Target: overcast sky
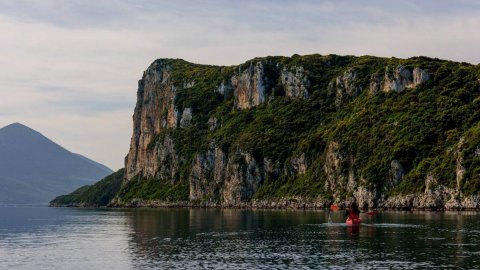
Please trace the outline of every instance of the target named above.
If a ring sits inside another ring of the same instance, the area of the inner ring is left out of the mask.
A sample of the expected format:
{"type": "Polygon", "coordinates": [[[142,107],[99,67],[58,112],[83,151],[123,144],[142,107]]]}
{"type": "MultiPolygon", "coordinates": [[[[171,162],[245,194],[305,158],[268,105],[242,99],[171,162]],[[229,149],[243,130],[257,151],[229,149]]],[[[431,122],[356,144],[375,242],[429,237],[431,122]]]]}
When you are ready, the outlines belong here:
{"type": "Polygon", "coordinates": [[[472,63],[480,63],[480,1],[474,0],[362,1],[358,0],[314,1],[245,1],[199,1],[95,0],[89,1],[61,0],[0,0],[0,127],[18,121],[33,128],[70,150],[84,155],[115,169],[123,168],[123,160],[128,151],[132,129],[132,115],[136,100],[137,82],[150,63],[157,58],[179,58],[198,63],[226,65],[238,64],[256,56],[304,54],[343,54],[407,57],[422,55],[472,63]]]}

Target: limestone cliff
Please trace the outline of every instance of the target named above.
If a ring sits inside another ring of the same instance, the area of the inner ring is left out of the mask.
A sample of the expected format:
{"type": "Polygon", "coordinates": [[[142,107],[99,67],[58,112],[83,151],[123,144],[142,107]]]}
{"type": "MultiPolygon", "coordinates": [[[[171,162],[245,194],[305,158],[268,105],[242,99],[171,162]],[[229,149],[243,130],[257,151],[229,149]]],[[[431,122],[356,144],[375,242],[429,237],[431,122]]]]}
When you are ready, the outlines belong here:
{"type": "Polygon", "coordinates": [[[261,62],[257,62],[257,63],[249,65],[247,69],[240,73],[235,75],[231,78],[231,84],[234,90],[235,102],[235,106],[241,109],[245,109],[254,107],[264,102],[265,100],[266,91],[264,83],[264,70],[263,66],[261,62]]]}
{"type": "Polygon", "coordinates": [[[171,80],[170,66],[164,61],[158,60],[153,63],[144,73],[143,78],[138,82],[137,103],[133,117],[133,127],[134,133],[131,140],[130,150],[125,162],[125,177],[127,181],[140,174],[144,177],[169,177],[175,180],[176,170],[176,164],[179,161],[174,149],[172,140],[167,136],[162,143],[151,147],[150,144],[157,134],[164,129],[177,127],[179,115],[174,103],[176,89],[171,80]]]}
{"type": "Polygon", "coordinates": [[[478,67],[428,58],[392,59],[327,55],[276,57],[256,58],[238,66],[222,67],[192,64],[181,60],[157,59],[144,73],[138,85],[137,102],[133,117],[133,131],[129,153],[125,160],[125,176],[122,190],[115,200],[115,204],[170,205],[180,202],[185,205],[259,206],[264,207],[320,207],[332,202],[343,203],[353,200],[371,207],[404,208],[476,208],[480,206],[477,165],[480,144],[476,113],[480,98],[478,87],[478,67]]]}

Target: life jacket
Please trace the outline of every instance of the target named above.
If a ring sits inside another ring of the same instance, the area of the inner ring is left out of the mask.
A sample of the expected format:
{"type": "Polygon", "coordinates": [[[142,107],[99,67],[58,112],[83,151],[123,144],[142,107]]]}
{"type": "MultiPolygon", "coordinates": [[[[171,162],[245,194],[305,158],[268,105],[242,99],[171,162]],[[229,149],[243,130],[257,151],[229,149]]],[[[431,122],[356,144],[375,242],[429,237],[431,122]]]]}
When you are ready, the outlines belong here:
{"type": "Polygon", "coordinates": [[[348,213],[348,218],[352,220],[356,220],[359,219],[359,214],[355,213],[355,210],[354,212],[351,208],[348,213]]]}

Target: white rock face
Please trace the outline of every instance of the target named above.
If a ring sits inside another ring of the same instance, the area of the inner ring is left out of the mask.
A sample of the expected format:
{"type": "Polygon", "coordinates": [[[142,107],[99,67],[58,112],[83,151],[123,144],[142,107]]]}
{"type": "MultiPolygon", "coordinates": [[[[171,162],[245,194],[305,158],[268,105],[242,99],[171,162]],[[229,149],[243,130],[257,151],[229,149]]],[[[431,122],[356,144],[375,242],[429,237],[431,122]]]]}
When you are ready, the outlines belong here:
{"type": "Polygon", "coordinates": [[[184,88],[186,89],[191,88],[195,85],[195,81],[194,80],[192,81],[185,81],[183,87],[184,88]]]}
{"type": "Polygon", "coordinates": [[[307,170],[307,164],[306,157],[305,153],[303,153],[298,157],[296,157],[291,160],[290,168],[291,174],[305,174],[307,170]]]}
{"type": "Polygon", "coordinates": [[[362,88],[354,83],[357,77],[357,71],[354,69],[349,69],[340,76],[336,78],[335,83],[336,92],[335,99],[335,103],[337,107],[340,106],[350,99],[356,97],[362,92],[362,88]]]}
{"type": "Polygon", "coordinates": [[[310,87],[310,83],[308,79],[307,73],[302,66],[298,67],[294,67],[289,70],[287,68],[283,68],[281,72],[281,82],[285,90],[286,97],[297,98],[301,98],[305,99],[309,97],[308,88],[310,87]]]}
{"type": "Polygon", "coordinates": [[[226,156],[222,150],[216,147],[214,143],[211,143],[210,148],[205,154],[197,154],[195,158],[194,163],[189,178],[190,187],[189,192],[189,200],[208,200],[215,201],[220,199],[220,186],[225,176],[225,169],[227,162],[226,156]]]}
{"type": "Polygon", "coordinates": [[[425,180],[425,194],[431,193],[437,186],[438,184],[437,178],[430,174],[428,174],[425,180]]]}
{"type": "Polygon", "coordinates": [[[226,96],[228,92],[231,88],[232,87],[230,83],[228,83],[222,82],[218,88],[217,87],[216,92],[220,93],[222,96],[226,96]]]}
{"type": "Polygon", "coordinates": [[[399,65],[392,71],[387,67],[383,76],[376,74],[371,75],[369,89],[369,93],[373,95],[381,91],[386,92],[401,92],[407,89],[416,87],[421,84],[429,80],[430,76],[427,72],[417,67],[412,71],[402,65],[399,65]]]}
{"type": "Polygon", "coordinates": [[[265,166],[256,161],[251,154],[238,150],[232,156],[228,157],[220,148],[216,147],[214,142],[211,142],[208,151],[205,153],[196,155],[189,179],[190,187],[189,200],[202,200],[221,201],[223,206],[233,206],[249,200],[258,189],[264,180],[266,171],[265,166]]]}
{"type": "Polygon", "coordinates": [[[154,155],[150,158],[147,158],[146,172],[149,171],[149,173],[143,175],[148,178],[153,177],[159,179],[168,179],[173,184],[177,180],[176,176],[178,172],[179,160],[177,153],[176,153],[173,141],[169,136],[165,136],[164,140],[156,145],[153,150],[154,155]],[[148,161],[151,160],[151,163],[148,161]]]}
{"type": "Polygon", "coordinates": [[[462,202],[462,207],[466,209],[479,209],[480,207],[480,196],[478,195],[473,195],[465,198],[464,199],[462,202]]]}
{"type": "Polygon", "coordinates": [[[209,118],[207,125],[208,124],[209,131],[213,131],[217,129],[218,127],[218,119],[214,117],[210,117],[212,118],[209,118]]]}
{"type": "Polygon", "coordinates": [[[372,74],[370,78],[369,93],[370,95],[374,95],[381,91],[382,87],[382,80],[379,74],[372,74]]]}
{"type": "Polygon", "coordinates": [[[235,154],[237,157],[233,159],[229,159],[226,170],[226,178],[224,179],[224,183],[222,191],[222,200],[224,205],[228,206],[237,204],[243,201],[249,200],[262,184],[264,180],[264,175],[260,165],[249,153],[245,153],[241,151],[237,151],[235,154]],[[242,161],[240,163],[236,160],[242,161]]]}
{"type": "MultiPolygon", "coordinates": [[[[424,193],[418,193],[403,195],[397,195],[389,197],[387,199],[379,201],[379,206],[384,208],[407,209],[412,209],[410,208],[419,209],[450,209],[467,208],[471,209],[476,207],[470,207],[465,204],[458,202],[454,199],[452,199],[455,193],[454,190],[441,185],[434,187],[435,183],[430,181],[436,181],[432,178],[427,177],[426,181],[433,185],[429,186],[424,193]]],[[[475,206],[475,203],[471,202],[472,206],[475,206]]]]}
{"type": "Polygon", "coordinates": [[[400,92],[404,90],[410,85],[413,83],[413,78],[412,73],[408,69],[401,65],[399,65],[394,69],[393,74],[391,73],[387,70],[384,77],[384,86],[383,91],[386,92],[392,92],[390,91],[400,92]]]}
{"type": "Polygon", "coordinates": [[[477,147],[474,153],[475,157],[480,157],[480,146],[477,146],[477,147]]]}
{"type": "MultiPolygon", "coordinates": [[[[236,107],[242,109],[248,109],[257,106],[265,101],[264,71],[263,66],[261,62],[257,62],[256,64],[252,64],[245,70],[241,73],[233,76],[231,79],[231,83],[234,90],[235,102],[234,102],[236,107]]],[[[218,90],[225,92],[225,88],[218,90]]]]}
{"type": "Polygon", "coordinates": [[[464,176],[466,172],[466,170],[464,166],[463,165],[463,161],[462,152],[465,141],[465,137],[461,137],[457,146],[456,153],[456,189],[457,193],[459,192],[463,184],[464,176]]]}
{"type": "Polygon", "coordinates": [[[355,199],[359,206],[360,207],[364,207],[362,206],[366,205],[371,208],[376,206],[376,193],[371,191],[370,191],[364,187],[358,187],[353,193],[355,199]]]}
{"type": "Polygon", "coordinates": [[[183,111],[182,116],[180,122],[180,126],[181,128],[185,128],[191,126],[192,116],[192,109],[190,108],[185,108],[183,111]]]}
{"type": "MultiPolygon", "coordinates": [[[[413,72],[408,69],[402,65],[398,65],[391,73],[388,68],[388,66],[384,75],[383,86],[383,92],[390,92],[394,91],[397,92],[401,92],[409,88],[413,88],[426,81],[431,77],[423,70],[419,68],[415,68],[413,72]]],[[[371,83],[371,87],[375,87],[369,91],[374,93],[375,91],[376,82],[371,83]]]]}
{"type": "Polygon", "coordinates": [[[340,189],[345,189],[347,182],[347,177],[343,174],[342,169],[344,165],[343,162],[344,158],[340,150],[340,146],[338,142],[333,141],[329,143],[327,148],[326,157],[324,168],[326,179],[324,188],[328,191],[332,191],[335,197],[337,193],[340,193],[340,189]]]}
{"type": "Polygon", "coordinates": [[[403,179],[405,172],[403,167],[400,163],[400,162],[396,160],[392,160],[391,164],[390,165],[390,170],[389,175],[385,184],[384,189],[388,191],[392,189],[398,185],[403,179]]]}
{"type": "Polygon", "coordinates": [[[411,87],[416,87],[416,86],[421,84],[429,80],[430,78],[429,74],[423,70],[417,67],[413,70],[413,86],[411,87]]]}

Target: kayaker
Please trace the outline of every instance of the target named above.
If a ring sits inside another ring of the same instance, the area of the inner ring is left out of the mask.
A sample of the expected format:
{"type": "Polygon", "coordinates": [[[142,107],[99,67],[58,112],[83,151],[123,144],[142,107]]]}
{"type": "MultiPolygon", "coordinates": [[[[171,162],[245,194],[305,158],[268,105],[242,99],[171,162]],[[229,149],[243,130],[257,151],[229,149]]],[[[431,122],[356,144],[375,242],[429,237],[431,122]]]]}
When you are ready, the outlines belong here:
{"type": "Polygon", "coordinates": [[[369,206],[367,202],[364,202],[363,207],[362,208],[363,212],[368,212],[369,208],[369,206]]]}
{"type": "Polygon", "coordinates": [[[346,210],[346,216],[351,220],[359,220],[360,211],[358,206],[356,202],[352,202],[350,206],[351,207],[346,210]]]}

